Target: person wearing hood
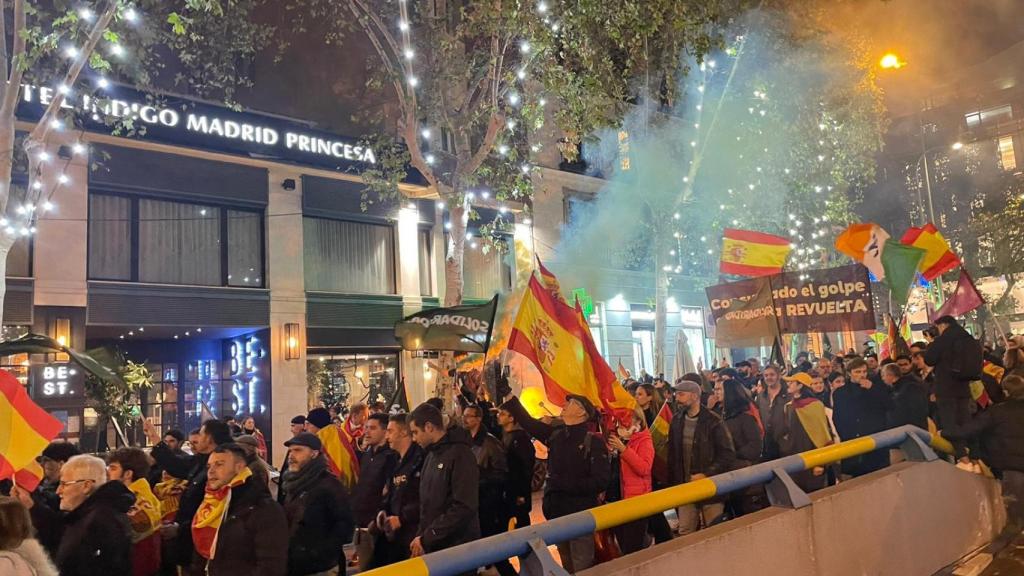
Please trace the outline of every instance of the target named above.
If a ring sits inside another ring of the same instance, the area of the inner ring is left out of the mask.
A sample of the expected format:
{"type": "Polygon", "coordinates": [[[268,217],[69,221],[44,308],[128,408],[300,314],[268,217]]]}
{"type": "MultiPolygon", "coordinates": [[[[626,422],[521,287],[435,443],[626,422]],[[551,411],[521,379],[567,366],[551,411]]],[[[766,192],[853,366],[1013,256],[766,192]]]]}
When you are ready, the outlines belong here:
{"type": "Polygon", "coordinates": [[[236,443],[225,443],[214,448],[207,460],[207,480],[202,501],[189,527],[195,552],[189,574],[196,576],[236,576],[240,575],[265,576],[285,576],[287,567],[288,540],[282,537],[288,530],[287,520],[281,506],[271,499],[265,484],[254,476],[248,465],[246,452],[236,443]]]}
{"type": "Polygon", "coordinates": [[[0,497],[0,574],[7,576],[58,576],[58,572],[40,543],[32,537],[33,530],[30,515],[24,505],[15,498],[0,497]]]}
{"type": "MultiPolygon", "coordinates": [[[[601,438],[590,431],[590,423],[597,412],[588,398],[577,395],[568,395],[560,416],[561,424],[548,424],[531,416],[517,397],[513,396],[507,382],[502,381],[497,392],[505,400],[500,409],[508,411],[528,434],[548,447],[548,466],[542,505],[545,518],[550,520],[597,506],[599,496],[610,485],[612,472],[606,444],[601,438]]],[[[563,565],[570,573],[583,570],[593,565],[595,554],[594,537],[589,534],[557,545],[563,565]]]]}
{"type": "MultiPolygon", "coordinates": [[[[723,418],[732,438],[735,451],[734,469],[741,469],[760,462],[764,441],[764,430],[760,418],[760,414],[749,393],[738,380],[725,380],[716,385],[716,394],[720,396],[723,408],[723,418]]],[[[765,489],[759,485],[733,494],[728,501],[732,518],[765,508],[765,489]]]]}
{"type": "Polygon", "coordinates": [[[122,447],[110,453],[107,458],[107,469],[109,481],[121,481],[135,496],[135,505],[127,512],[132,530],[133,554],[133,576],[152,576],[160,570],[161,562],[161,537],[159,533],[161,522],[161,509],[159,501],[151,489],[147,478],[150,466],[148,457],[142,449],[131,447],[122,447]]]}
{"type": "Polygon", "coordinates": [[[132,574],[132,532],[127,513],[135,503],[135,495],[121,482],[108,482],[106,464],[102,459],[89,455],[78,455],[70,458],[62,467],[57,492],[60,497],[60,510],[64,516],[42,504],[34,504],[29,494],[16,486],[13,492],[25,507],[39,508],[38,513],[51,516],[60,527],[59,546],[54,558],[62,576],[104,576],[132,574]]]}
{"type": "Polygon", "coordinates": [[[460,439],[451,438],[445,427],[442,415],[435,407],[425,403],[417,407],[409,416],[413,439],[426,453],[420,480],[420,523],[418,535],[410,542],[410,555],[415,557],[479,539],[478,497],[479,471],[476,460],[468,443],[460,439]]]}
{"type": "Polygon", "coordinates": [[[288,450],[288,461],[289,473],[285,478],[283,486],[286,493],[284,509],[288,525],[289,542],[288,547],[288,576],[302,576],[326,573],[341,566],[344,571],[344,559],[343,546],[351,542],[354,529],[354,522],[347,492],[339,480],[330,473],[321,440],[315,435],[308,433],[301,433],[284,443],[288,450]]]}
{"type": "Polygon", "coordinates": [[[186,567],[192,565],[194,554],[191,526],[193,518],[204,498],[207,479],[207,461],[213,450],[219,446],[232,442],[231,432],[227,423],[216,419],[209,419],[203,423],[192,447],[194,455],[178,454],[169,448],[147,420],[144,429],[152,442],[157,442],[149,454],[172,476],[188,480],[179,500],[179,507],[173,523],[163,525],[161,531],[164,538],[174,542],[169,551],[177,566],[186,567]]]}
{"type": "MultiPolygon", "coordinates": [[[[619,454],[620,471],[621,497],[625,499],[649,493],[652,489],[652,471],[655,453],[653,443],[643,410],[638,407],[634,410],[629,427],[618,425],[616,432],[609,437],[609,447],[619,454]]],[[[614,528],[616,539],[623,554],[628,554],[642,549],[650,518],[643,518],[614,528]]]]}
{"type": "MultiPolygon", "coordinates": [[[[970,381],[981,377],[983,356],[980,343],[976,340],[951,316],[942,316],[933,322],[939,334],[924,352],[924,363],[934,368],[934,395],[936,400],[937,418],[937,426],[941,429],[950,429],[966,425],[971,419],[970,406],[971,402],[970,381]]],[[[957,458],[966,456],[966,445],[958,440],[953,442],[957,458]]]]}

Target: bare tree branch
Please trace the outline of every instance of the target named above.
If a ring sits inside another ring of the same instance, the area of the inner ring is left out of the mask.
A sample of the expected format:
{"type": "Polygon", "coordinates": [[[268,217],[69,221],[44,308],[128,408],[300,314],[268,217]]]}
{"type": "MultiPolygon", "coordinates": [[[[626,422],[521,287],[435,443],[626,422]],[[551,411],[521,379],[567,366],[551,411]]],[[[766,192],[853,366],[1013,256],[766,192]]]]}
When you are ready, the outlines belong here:
{"type": "Polygon", "coordinates": [[[5,82],[0,87],[0,102],[2,102],[6,93],[7,87],[6,81],[8,80],[9,71],[8,64],[8,52],[6,42],[6,31],[7,27],[5,6],[6,2],[0,0],[0,76],[5,82]]]}
{"type": "Polygon", "coordinates": [[[484,137],[479,148],[465,166],[461,167],[460,173],[466,175],[473,174],[483,163],[492,150],[499,131],[504,124],[504,115],[496,110],[491,112],[491,118],[484,137]]]}
{"type": "Polygon", "coordinates": [[[25,10],[24,0],[14,0],[14,7],[13,49],[10,62],[11,69],[9,74],[7,90],[5,90],[3,100],[0,106],[0,118],[13,118],[14,111],[24,71],[20,63],[25,54],[26,42],[23,33],[26,27],[25,10]]]}

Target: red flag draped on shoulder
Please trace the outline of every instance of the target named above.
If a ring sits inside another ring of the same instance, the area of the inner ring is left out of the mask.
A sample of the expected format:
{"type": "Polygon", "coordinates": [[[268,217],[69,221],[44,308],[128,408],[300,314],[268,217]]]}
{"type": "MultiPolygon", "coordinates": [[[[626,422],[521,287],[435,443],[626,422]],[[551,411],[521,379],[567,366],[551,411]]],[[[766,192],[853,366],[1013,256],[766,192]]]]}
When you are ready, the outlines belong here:
{"type": "Polygon", "coordinates": [[[32,490],[37,486],[42,477],[41,470],[35,460],[52,439],[56,437],[64,427],[62,423],[33,402],[20,382],[12,375],[6,371],[0,370],[0,479],[14,478],[17,483],[25,489],[32,490]]]}
{"type": "Polygon", "coordinates": [[[606,413],[625,419],[630,417],[636,402],[620,385],[614,372],[597,350],[585,318],[579,307],[574,308],[558,298],[549,286],[557,286],[557,279],[543,268],[544,286],[535,275],[531,277],[521,302],[512,330],[508,348],[524,355],[537,367],[543,378],[547,399],[559,406],[564,406],[568,395],[582,395],[606,413]]]}
{"type": "Polygon", "coordinates": [[[354,487],[358,479],[359,469],[358,453],[356,449],[356,439],[350,431],[347,419],[345,425],[339,426],[332,424],[320,430],[317,435],[321,441],[324,453],[328,462],[329,471],[334,475],[350,490],[354,487]]]}

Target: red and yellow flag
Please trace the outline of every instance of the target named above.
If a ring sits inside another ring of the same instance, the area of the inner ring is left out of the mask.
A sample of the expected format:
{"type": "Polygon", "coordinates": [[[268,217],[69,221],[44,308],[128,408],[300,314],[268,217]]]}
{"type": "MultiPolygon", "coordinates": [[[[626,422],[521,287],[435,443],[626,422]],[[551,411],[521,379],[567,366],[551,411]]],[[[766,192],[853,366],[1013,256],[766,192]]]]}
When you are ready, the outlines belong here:
{"type": "Polygon", "coordinates": [[[650,429],[655,452],[655,457],[652,470],[653,477],[662,482],[668,482],[668,454],[669,432],[670,426],[673,416],[669,402],[665,402],[654,421],[652,423],[650,429]]]}
{"type": "Polygon", "coordinates": [[[778,236],[759,232],[726,228],[724,232],[720,266],[720,273],[754,277],[770,275],[781,272],[791,248],[789,239],[778,236]]]}
{"type": "Polygon", "coordinates": [[[628,369],[626,369],[620,360],[618,363],[617,372],[619,379],[624,381],[630,378],[631,375],[628,369]]]}
{"type": "Polygon", "coordinates": [[[148,480],[140,477],[127,487],[136,497],[135,503],[128,513],[133,535],[133,542],[138,542],[154,534],[161,524],[161,505],[157,497],[151,489],[148,480]]]}
{"type": "MultiPolygon", "coordinates": [[[[35,459],[62,430],[63,424],[33,402],[20,382],[7,371],[0,370],[0,479],[15,478],[20,482],[32,482],[37,467],[33,467],[35,459]]],[[[30,486],[23,485],[26,489],[30,486]]]]}
{"type": "Polygon", "coordinates": [[[25,467],[18,471],[14,475],[14,483],[26,490],[30,492],[35,490],[42,481],[44,477],[44,472],[42,467],[37,461],[33,460],[25,467]]]}
{"type": "Polygon", "coordinates": [[[531,360],[541,373],[547,398],[557,406],[565,406],[567,395],[578,395],[586,397],[597,407],[610,414],[628,415],[635,405],[635,401],[620,385],[614,373],[598,352],[581,311],[559,300],[533,276],[523,296],[511,333],[508,348],[522,354],[531,360]]]}
{"type": "Polygon", "coordinates": [[[207,487],[202,501],[193,519],[191,530],[195,549],[204,559],[212,559],[216,552],[217,533],[229,509],[232,489],[243,484],[252,474],[251,469],[246,467],[227,484],[216,490],[207,487]]]}
{"type": "Polygon", "coordinates": [[[359,467],[358,454],[356,448],[356,441],[346,420],[345,424],[341,426],[331,425],[321,429],[317,435],[322,443],[323,451],[327,459],[330,472],[334,475],[350,490],[354,487],[358,479],[359,467]]]}
{"type": "Polygon", "coordinates": [[[912,227],[902,236],[901,243],[919,248],[927,251],[918,268],[922,275],[927,281],[931,281],[944,273],[952,270],[961,264],[958,257],[951,249],[944,237],[932,223],[928,223],[921,227],[912,227]]]}

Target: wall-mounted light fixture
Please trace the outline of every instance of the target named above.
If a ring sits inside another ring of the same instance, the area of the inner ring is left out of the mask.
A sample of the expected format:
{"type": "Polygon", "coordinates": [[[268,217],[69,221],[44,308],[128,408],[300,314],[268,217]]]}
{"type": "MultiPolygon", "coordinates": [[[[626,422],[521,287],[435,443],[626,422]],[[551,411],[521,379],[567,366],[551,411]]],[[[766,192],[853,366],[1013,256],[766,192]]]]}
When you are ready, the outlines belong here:
{"type": "MultiPolygon", "coordinates": [[[[56,318],[54,326],[54,339],[62,346],[70,347],[72,345],[71,332],[71,321],[67,318],[56,318]]],[[[56,362],[65,362],[69,361],[68,355],[63,353],[56,354],[56,362]]]]}
{"type": "Polygon", "coordinates": [[[283,180],[282,184],[282,188],[287,191],[291,191],[296,189],[296,180],[291,178],[283,180]]]}
{"type": "Polygon", "coordinates": [[[301,342],[300,327],[299,323],[287,323],[284,325],[283,344],[285,360],[298,360],[300,357],[300,346],[301,342]]]}

